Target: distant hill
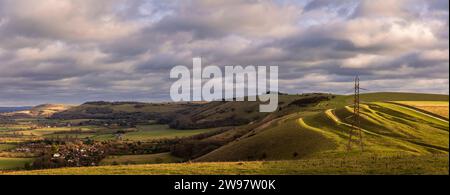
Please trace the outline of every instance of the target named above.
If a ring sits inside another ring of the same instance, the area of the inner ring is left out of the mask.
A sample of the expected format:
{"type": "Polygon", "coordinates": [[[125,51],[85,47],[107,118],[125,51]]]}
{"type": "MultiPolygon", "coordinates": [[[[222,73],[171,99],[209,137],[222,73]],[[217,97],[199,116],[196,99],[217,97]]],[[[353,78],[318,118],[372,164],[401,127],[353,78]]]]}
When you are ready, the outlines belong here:
{"type": "Polygon", "coordinates": [[[89,119],[128,120],[134,120],[138,121],[143,120],[154,120],[160,123],[169,124],[170,128],[181,129],[200,129],[218,127],[245,125],[260,120],[269,115],[280,116],[290,112],[295,112],[295,109],[310,104],[314,104],[318,103],[324,99],[330,99],[334,95],[326,94],[306,94],[302,95],[279,95],[279,111],[272,113],[265,113],[259,112],[259,106],[262,102],[254,101],[255,102],[243,101],[241,102],[233,101],[193,102],[177,103],[151,103],[129,102],[106,102],[102,101],[96,102],[88,102],[78,106],[54,114],[51,118],[56,119],[89,119]]]}
{"type": "Polygon", "coordinates": [[[0,107],[0,113],[3,113],[14,112],[28,110],[32,108],[31,106],[24,106],[20,107],[0,107]]]}
{"type": "MultiPolygon", "coordinates": [[[[292,95],[284,94],[279,94],[279,111],[272,113],[262,113],[258,111],[261,102],[245,102],[229,101],[197,102],[171,103],[153,103],[131,102],[107,102],[103,101],[89,102],[56,113],[50,116],[54,119],[96,119],[119,120],[135,120],[135,122],[142,121],[154,120],[160,123],[169,124],[170,128],[181,129],[199,129],[216,127],[245,125],[268,117],[272,119],[296,112],[300,109],[304,110],[308,107],[324,102],[329,107],[341,107],[351,104],[352,100],[352,96],[344,96],[329,94],[317,93],[292,95]],[[338,99],[334,101],[328,101],[334,98],[338,99]]],[[[410,100],[437,100],[448,101],[448,96],[444,95],[417,94],[409,93],[371,93],[361,95],[362,101],[393,101],[409,99],[410,100]]]]}
{"type": "Polygon", "coordinates": [[[161,117],[162,115],[174,113],[187,109],[193,109],[200,105],[195,103],[152,103],[130,102],[109,102],[100,101],[96,102],[87,102],[81,105],[70,108],[61,112],[55,114],[50,118],[57,119],[66,119],[64,120],[73,119],[108,119],[112,120],[123,119],[132,120],[130,119],[139,120],[154,120],[161,117]]]}
{"type": "Polygon", "coordinates": [[[28,109],[23,109],[16,111],[3,113],[2,115],[5,116],[17,118],[35,118],[33,117],[41,118],[45,118],[50,117],[55,113],[64,111],[72,107],[72,106],[65,105],[61,104],[42,104],[44,105],[40,105],[33,107],[28,107],[28,109]]]}

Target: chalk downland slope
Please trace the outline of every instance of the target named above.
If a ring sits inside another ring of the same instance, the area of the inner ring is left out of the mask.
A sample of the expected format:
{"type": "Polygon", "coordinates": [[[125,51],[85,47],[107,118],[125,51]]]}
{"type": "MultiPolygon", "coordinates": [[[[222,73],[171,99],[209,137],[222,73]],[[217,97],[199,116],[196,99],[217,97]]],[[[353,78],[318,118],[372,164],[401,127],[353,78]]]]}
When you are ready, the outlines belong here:
{"type": "MultiPolygon", "coordinates": [[[[324,101],[317,105],[298,109],[298,112],[272,121],[262,129],[250,132],[230,143],[210,153],[196,159],[196,161],[234,161],[257,160],[288,160],[310,158],[316,158],[345,155],[347,151],[349,133],[352,129],[350,124],[352,120],[352,108],[348,106],[352,100],[352,96],[339,96],[328,101],[324,101]]],[[[396,155],[400,154],[421,155],[448,154],[449,136],[449,128],[448,121],[437,120],[425,114],[408,110],[401,106],[387,102],[400,100],[407,101],[416,101],[422,99],[429,101],[447,101],[449,96],[439,95],[392,93],[374,93],[372,94],[363,94],[362,99],[372,101],[362,104],[362,122],[359,127],[363,132],[363,145],[364,153],[379,155],[396,155]]],[[[359,151],[357,136],[353,136],[352,146],[354,151],[359,151]]]]}

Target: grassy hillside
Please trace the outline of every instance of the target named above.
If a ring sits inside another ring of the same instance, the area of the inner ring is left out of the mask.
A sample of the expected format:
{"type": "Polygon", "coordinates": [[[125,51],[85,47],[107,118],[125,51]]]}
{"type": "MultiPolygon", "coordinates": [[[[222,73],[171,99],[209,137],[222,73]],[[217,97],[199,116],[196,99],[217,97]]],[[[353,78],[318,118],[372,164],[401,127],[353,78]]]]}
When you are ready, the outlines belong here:
{"type": "Polygon", "coordinates": [[[320,133],[300,128],[296,122],[296,118],[299,115],[292,115],[272,124],[262,132],[256,133],[251,132],[236,140],[206,155],[195,160],[198,161],[234,161],[257,160],[293,159],[300,159],[319,151],[337,148],[335,144],[320,133]]]}
{"type": "MultiPolygon", "coordinates": [[[[448,125],[422,115],[410,114],[399,112],[398,108],[390,104],[384,103],[374,103],[369,105],[363,105],[361,125],[359,127],[363,132],[363,145],[365,153],[384,154],[392,154],[405,153],[419,155],[424,155],[438,153],[448,153],[448,125]]],[[[313,130],[327,132],[329,138],[340,144],[341,148],[332,152],[345,152],[348,141],[348,134],[352,129],[350,124],[352,119],[352,113],[351,108],[347,107],[319,114],[315,116],[304,118],[304,123],[315,128],[310,128],[313,130]]],[[[354,149],[358,149],[358,143],[352,143],[354,149]]],[[[353,136],[354,139],[358,136],[353,136]]]]}
{"type": "Polygon", "coordinates": [[[81,105],[74,107],[62,112],[57,113],[51,117],[57,119],[118,119],[130,117],[130,116],[147,118],[151,117],[153,118],[156,116],[166,113],[175,112],[189,108],[193,108],[201,104],[187,103],[150,103],[128,102],[88,102],[81,105]]]}
{"type": "MultiPolygon", "coordinates": [[[[353,119],[352,96],[345,96],[326,94],[280,95],[279,111],[272,113],[259,114],[256,102],[216,102],[187,105],[192,108],[166,112],[166,117],[174,117],[175,121],[182,123],[181,129],[194,125],[196,128],[212,124],[220,126],[229,124],[235,119],[240,119],[239,126],[230,127],[225,131],[218,131],[210,136],[199,136],[198,138],[185,140],[174,148],[178,150],[167,153],[146,155],[112,156],[102,161],[104,165],[116,164],[165,163],[174,162],[174,155],[184,151],[193,153],[182,158],[189,159],[196,163],[91,167],[87,168],[70,168],[24,172],[18,172],[18,174],[448,174],[449,132],[449,120],[407,103],[416,102],[448,102],[448,95],[394,93],[372,93],[360,95],[363,101],[361,105],[361,123],[356,127],[362,131],[362,149],[357,132],[351,125],[353,119]],[[349,133],[355,134],[349,145],[349,133]]],[[[139,125],[125,134],[127,140],[140,141],[147,137],[156,137],[169,134],[173,137],[193,135],[211,131],[207,129],[189,130],[172,130],[166,125],[154,125],[139,125]]],[[[85,109],[79,112],[104,112],[99,106],[111,111],[111,103],[100,103],[95,103],[95,110],[85,109]]],[[[138,109],[135,104],[132,108],[113,108],[113,113],[121,113],[128,109],[138,109]]],[[[92,138],[100,138],[110,135],[93,135],[92,138]]]]}
{"type": "MultiPolygon", "coordinates": [[[[342,155],[347,153],[348,137],[349,133],[352,129],[350,124],[352,119],[352,109],[346,105],[352,100],[352,96],[339,96],[314,106],[298,109],[298,113],[290,115],[276,122],[272,122],[271,125],[256,133],[251,132],[216,150],[195,160],[198,161],[228,161],[251,160],[260,160],[264,159],[275,160],[283,159],[288,160],[303,158],[326,157],[333,155],[342,155]]],[[[447,121],[439,120],[420,112],[416,112],[397,105],[384,102],[394,100],[415,101],[419,99],[438,101],[449,98],[448,96],[438,95],[391,93],[363,94],[363,99],[377,102],[362,104],[362,122],[360,127],[363,131],[364,153],[384,155],[409,154],[415,155],[448,154],[449,126],[447,121]]],[[[356,152],[358,143],[353,143],[353,147],[356,152]]]]}
{"type": "MultiPolygon", "coordinates": [[[[245,125],[252,122],[260,120],[270,115],[269,113],[258,112],[260,104],[265,104],[258,101],[250,101],[240,102],[234,101],[224,102],[220,101],[218,102],[211,102],[200,106],[194,109],[188,109],[174,115],[168,116],[176,119],[170,121],[169,125],[174,128],[181,129],[185,129],[206,128],[222,126],[232,126],[245,125]]],[[[279,97],[279,111],[271,115],[278,116],[282,116],[294,112],[299,107],[295,104],[302,104],[304,100],[310,104],[318,103],[321,99],[319,98],[331,98],[332,95],[328,94],[315,94],[293,95],[280,94],[279,97]]]]}
{"type": "Polygon", "coordinates": [[[294,160],[286,161],[264,161],[242,162],[191,163],[163,164],[143,165],[109,166],[91,167],[54,169],[18,172],[4,172],[3,174],[53,175],[137,175],[165,175],[167,174],[200,175],[212,174],[217,175],[251,175],[256,174],[261,175],[281,175],[324,174],[400,174],[416,175],[423,174],[429,175],[432,174],[440,174],[442,175],[450,173],[448,169],[449,165],[448,156],[444,155],[435,155],[431,156],[394,156],[390,157],[370,156],[347,157],[341,158],[294,160]]]}
{"type": "MultiPolygon", "coordinates": [[[[62,119],[66,121],[75,123],[76,121],[80,122],[90,119],[108,119],[115,120],[124,119],[128,120],[132,119],[139,122],[146,120],[155,120],[159,122],[169,124],[170,128],[181,129],[202,129],[216,127],[244,125],[254,121],[262,119],[270,114],[259,112],[259,105],[262,103],[257,101],[251,102],[247,101],[243,102],[229,101],[213,101],[215,102],[177,103],[162,103],[156,104],[132,102],[89,102],[55,114],[51,118],[58,119],[62,119]]],[[[299,101],[306,100],[315,103],[317,97],[324,98],[331,98],[332,95],[326,94],[307,94],[303,95],[279,95],[279,104],[280,110],[278,117],[288,113],[293,112],[297,106],[293,104],[299,101]]]]}
{"type": "Polygon", "coordinates": [[[118,165],[137,164],[152,164],[171,163],[175,163],[182,162],[182,159],[175,157],[169,153],[158,153],[160,154],[156,154],[134,155],[124,155],[110,156],[102,160],[100,164],[103,165],[118,165]]]}

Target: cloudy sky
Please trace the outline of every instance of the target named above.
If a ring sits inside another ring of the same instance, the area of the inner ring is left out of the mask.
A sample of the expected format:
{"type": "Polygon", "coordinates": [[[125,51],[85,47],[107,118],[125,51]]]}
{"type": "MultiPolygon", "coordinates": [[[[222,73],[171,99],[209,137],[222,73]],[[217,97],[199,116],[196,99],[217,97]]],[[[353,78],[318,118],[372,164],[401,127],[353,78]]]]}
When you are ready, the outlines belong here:
{"type": "Polygon", "coordinates": [[[124,100],[147,101],[160,101],[169,100],[169,90],[172,82],[169,78],[169,70],[176,65],[191,65],[193,56],[202,56],[205,65],[279,65],[280,91],[292,93],[319,92],[349,93],[353,76],[359,73],[364,87],[376,91],[406,91],[449,94],[449,0],[398,0],[394,1],[322,0],[291,1],[287,0],[264,1],[254,0],[181,0],[177,1],[135,0],[0,0],[0,106],[23,105],[33,105],[43,103],[78,103],[95,100],[120,101],[124,100]]]}

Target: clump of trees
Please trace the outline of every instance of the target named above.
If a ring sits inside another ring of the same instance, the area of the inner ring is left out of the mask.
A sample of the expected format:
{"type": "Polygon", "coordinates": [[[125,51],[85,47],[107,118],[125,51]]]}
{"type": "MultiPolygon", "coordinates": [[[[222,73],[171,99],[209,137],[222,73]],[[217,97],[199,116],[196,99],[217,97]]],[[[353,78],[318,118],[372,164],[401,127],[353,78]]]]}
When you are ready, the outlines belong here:
{"type": "Polygon", "coordinates": [[[232,138],[229,140],[224,139],[220,140],[210,139],[206,139],[230,130],[230,128],[223,128],[218,130],[189,137],[181,139],[179,139],[177,143],[171,146],[170,151],[172,155],[188,160],[194,159],[206,154],[224,145],[235,138],[232,138]]]}
{"type": "Polygon", "coordinates": [[[315,105],[323,101],[328,101],[333,98],[333,96],[325,95],[314,95],[316,96],[312,96],[299,99],[294,101],[289,104],[289,106],[294,105],[301,107],[305,107],[315,105]]]}
{"type": "Polygon", "coordinates": [[[218,127],[233,126],[237,126],[250,123],[252,120],[248,118],[246,118],[238,117],[237,114],[232,114],[227,117],[222,119],[213,120],[207,121],[209,120],[199,121],[193,120],[190,116],[186,116],[180,115],[174,118],[173,120],[169,122],[169,126],[170,128],[179,129],[201,129],[218,127]]]}
{"type": "Polygon", "coordinates": [[[222,141],[211,141],[213,140],[207,141],[187,140],[173,146],[171,149],[171,153],[175,156],[183,158],[189,160],[194,159],[201,156],[206,154],[220,147],[224,144],[222,141]]]}

